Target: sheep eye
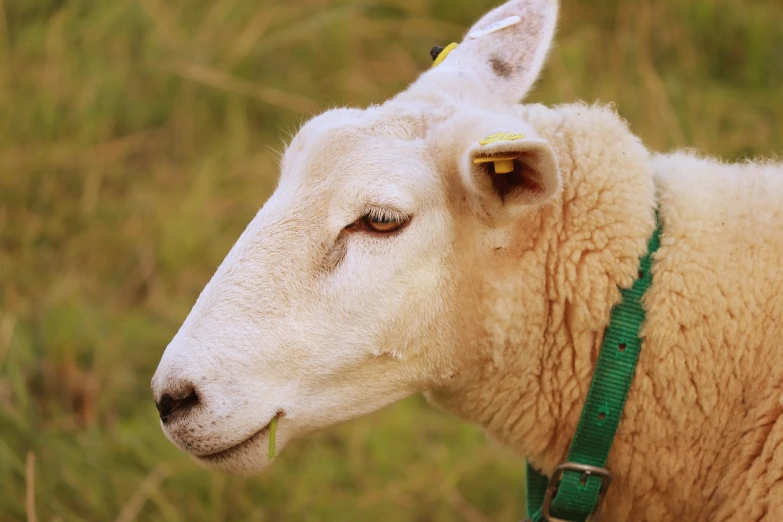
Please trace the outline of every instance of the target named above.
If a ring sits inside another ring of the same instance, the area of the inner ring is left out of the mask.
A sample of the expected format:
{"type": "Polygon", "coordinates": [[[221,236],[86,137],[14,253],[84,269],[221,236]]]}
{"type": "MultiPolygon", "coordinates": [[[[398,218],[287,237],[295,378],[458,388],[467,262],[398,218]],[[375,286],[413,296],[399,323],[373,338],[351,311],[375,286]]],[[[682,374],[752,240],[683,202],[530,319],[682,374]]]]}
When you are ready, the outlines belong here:
{"type": "Polygon", "coordinates": [[[384,209],[375,209],[373,208],[351,225],[351,228],[369,231],[382,234],[388,234],[397,231],[407,224],[410,219],[406,216],[396,212],[384,209]]]}
{"type": "Polygon", "coordinates": [[[361,218],[362,225],[366,228],[379,233],[389,233],[398,230],[404,224],[389,218],[378,218],[374,216],[367,215],[361,218]]]}

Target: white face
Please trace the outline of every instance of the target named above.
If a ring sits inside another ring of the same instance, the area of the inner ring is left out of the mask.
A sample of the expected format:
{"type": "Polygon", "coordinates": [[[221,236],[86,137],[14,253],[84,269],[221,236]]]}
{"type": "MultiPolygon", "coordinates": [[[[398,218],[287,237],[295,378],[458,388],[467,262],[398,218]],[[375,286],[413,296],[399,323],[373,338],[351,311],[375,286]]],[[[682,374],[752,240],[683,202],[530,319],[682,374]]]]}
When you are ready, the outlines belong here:
{"type": "Polygon", "coordinates": [[[497,236],[516,215],[548,199],[559,190],[559,179],[552,153],[535,132],[513,116],[513,105],[534,82],[552,38],[558,5],[550,0],[513,0],[479,21],[480,27],[514,15],[526,15],[530,22],[483,37],[502,40],[467,40],[444,61],[396,99],[368,110],[333,110],[315,118],[302,128],[283,156],[279,186],[236,243],[198,299],[184,324],[166,349],[151,384],[167,438],[206,467],[241,474],[258,473],[267,463],[268,426],[277,417],[277,452],[293,439],[318,429],[366,414],[414,393],[430,389],[449,378],[459,335],[456,304],[462,267],[474,264],[483,235],[497,236]],[[488,163],[475,164],[477,157],[516,155],[512,172],[497,176],[488,163]],[[481,144],[480,139],[498,131],[515,133],[513,138],[481,144]],[[489,80],[501,85],[494,94],[481,86],[489,80]],[[514,37],[524,43],[514,48],[514,37]]]}
{"type": "Polygon", "coordinates": [[[428,363],[445,344],[450,291],[448,266],[454,232],[445,205],[442,182],[424,141],[401,122],[386,123],[377,111],[332,111],[313,120],[296,136],[283,159],[280,186],[244,232],[198,300],[186,322],[166,350],[153,382],[158,401],[163,392],[178,400],[194,389],[199,402],[187,411],[174,411],[162,426],[170,440],[208,466],[238,472],[255,472],[266,464],[267,438],[264,429],[279,414],[277,445],[279,450],[294,437],[374,410],[427,387],[428,363]]]}

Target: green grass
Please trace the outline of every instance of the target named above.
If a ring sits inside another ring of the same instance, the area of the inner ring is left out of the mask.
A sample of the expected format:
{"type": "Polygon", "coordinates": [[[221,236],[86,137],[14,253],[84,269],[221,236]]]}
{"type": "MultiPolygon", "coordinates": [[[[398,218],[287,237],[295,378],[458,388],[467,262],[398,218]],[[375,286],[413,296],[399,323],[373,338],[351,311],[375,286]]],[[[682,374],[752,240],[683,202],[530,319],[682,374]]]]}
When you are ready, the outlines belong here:
{"type": "MultiPolygon", "coordinates": [[[[290,446],[267,473],[250,480],[203,472],[168,443],[158,426],[148,384],[163,350],[219,262],[273,188],[277,177],[275,148],[314,110],[340,104],[359,105],[381,101],[405,86],[430,64],[429,47],[455,40],[494,0],[221,0],[0,0],[0,521],[27,519],[26,494],[41,521],[144,521],[291,520],[455,521],[516,520],[523,514],[523,460],[488,442],[477,428],[463,424],[413,398],[363,419],[325,431],[290,446]]],[[[580,99],[613,102],[651,149],[691,146],[731,159],[783,150],[783,4],[778,0],[696,0],[564,0],[561,29],[544,78],[529,100],[556,103],[580,99]]]]}

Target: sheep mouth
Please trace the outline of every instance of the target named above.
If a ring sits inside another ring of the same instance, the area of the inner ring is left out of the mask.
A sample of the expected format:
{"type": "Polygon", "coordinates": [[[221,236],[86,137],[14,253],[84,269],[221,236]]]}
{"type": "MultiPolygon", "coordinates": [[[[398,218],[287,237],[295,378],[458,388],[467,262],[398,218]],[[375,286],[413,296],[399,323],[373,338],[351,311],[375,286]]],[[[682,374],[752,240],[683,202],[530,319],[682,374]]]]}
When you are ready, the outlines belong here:
{"type": "Polygon", "coordinates": [[[265,425],[260,429],[242,441],[228,448],[212,453],[204,455],[199,455],[195,456],[198,460],[210,462],[213,462],[226,460],[243,451],[256,443],[268,433],[273,420],[282,418],[284,414],[283,410],[277,412],[275,416],[265,425]]]}

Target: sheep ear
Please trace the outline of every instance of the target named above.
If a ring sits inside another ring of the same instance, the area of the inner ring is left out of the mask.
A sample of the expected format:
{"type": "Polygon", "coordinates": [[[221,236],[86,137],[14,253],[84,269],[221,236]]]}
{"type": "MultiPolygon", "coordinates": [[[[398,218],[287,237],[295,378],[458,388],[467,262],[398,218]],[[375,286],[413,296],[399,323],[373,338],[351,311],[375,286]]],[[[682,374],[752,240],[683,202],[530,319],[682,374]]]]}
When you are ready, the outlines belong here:
{"type": "Polygon", "coordinates": [[[483,96],[508,103],[517,103],[526,95],[538,78],[543,67],[555,33],[558,15],[558,0],[512,0],[488,13],[470,29],[461,44],[449,46],[435,58],[436,66],[430,71],[422,75],[409,91],[433,91],[450,92],[464,98],[479,99],[483,96]]]}
{"type": "Polygon", "coordinates": [[[561,189],[561,181],[556,158],[548,142],[526,130],[524,133],[499,129],[470,145],[460,163],[460,169],[466,183],[478,198],[482,205],[488,213],[498,218],[513,218],[526,208],[544,203],[554,197],[561,189]]]}

